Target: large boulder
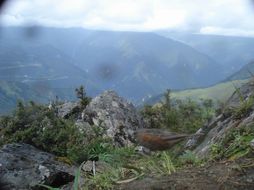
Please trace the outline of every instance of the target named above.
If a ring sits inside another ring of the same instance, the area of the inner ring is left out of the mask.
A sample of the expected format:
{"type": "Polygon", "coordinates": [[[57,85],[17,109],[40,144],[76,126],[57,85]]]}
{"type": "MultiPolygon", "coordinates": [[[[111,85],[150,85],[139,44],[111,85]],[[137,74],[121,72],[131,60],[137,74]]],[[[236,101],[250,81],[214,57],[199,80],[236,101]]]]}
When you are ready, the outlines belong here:
{"type": "Polygon", "coordinates": [[[144,127],[143,121],[137,112],[134,106],[129,102],[120,97],[113,91],[106,91],[93,99],[82,113],[82,120],[90,124],[91,126],[100,127],[103,129],[105,136],[111,138],[116,146],[127,146],[131,145],[134,141],[133,133],[136,129],[144,127]]]}
{"type": "Polygon", "coordinates": [[[36,189],[40,189],[39,184],[43,184],[55,187],[60,187],[69,183],[74,180],[74,175],[76,168],[70,166],[66,164],[59,162],[54,155],[41,151],[30,145],[26,144],[8,144],[3,146],[0,150],[0,189],[13,190],[21,190],[36,189]]]}

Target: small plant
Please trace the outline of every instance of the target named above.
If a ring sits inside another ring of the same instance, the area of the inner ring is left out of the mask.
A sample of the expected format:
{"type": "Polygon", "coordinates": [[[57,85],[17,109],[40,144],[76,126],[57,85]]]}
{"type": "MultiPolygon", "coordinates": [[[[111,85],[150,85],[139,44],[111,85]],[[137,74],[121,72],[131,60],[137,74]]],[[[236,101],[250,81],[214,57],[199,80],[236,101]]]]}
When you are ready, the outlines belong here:
{"type": "Polygon", "coordinates": [[[135,167],[138,168],[143,172],[141,173],[152,175],[156,175],[160,176],[161,175],[170,174],[173,172],[175,172],[175,168],[170,155],[169,153],[164,151],[153,155],[152,155],[148,157],[144,157],[136,158],[136,160],[130,163],[135,167]]]}
{"type": "Polygon", "coordinates": [[[86,92],[84,88],[85,87],[81,85],[80,87],[75,89],[76,95],[79,100],[80,98],[80,102],[83,108],[84,108],[88,105],[91,100],[91,98],[89,97],[87,97],[86,92]]]}
{"type": "Polygon", "coordinates": [[[252,96],[251,95],[248,99],[241,101],[241,105],[240,103],[239,107],[237,107],[234,109],[233,110],[233,116],[235,119],[239,119],[245,116],[253,109],[254,103],[254,97],[252,96]]]}
{"type": "Polygon", "coordinates": [[[211,147],[211,151],[212,159],[217,159],[215,160],[221,159],[225,159],[234,160],[247,155],[251,152],[251,149],[249,144],[250,142],[254,137],[254,127],[252,126],[241,126],[240,128],[236,128],[231,130],[225,137],[222,141],[215,144],[211,147]]]}
{"type": "Polygon", "coordinates": [[[173,164],[169,155],[170,154],[168,154],[165,152],[163,152],[161,157],[163,170],[166,174],[172,174],[170,173],[175,172],[175,168],[173,164]]]}
{"type": "Polygon", "coordinates": [[[184,152],[184,154],[180,156],[178,162],[182,165],[189,164],[194,165],[198,165],[202,163],[202,162],[192,151],[188,150],[184,152]]]}

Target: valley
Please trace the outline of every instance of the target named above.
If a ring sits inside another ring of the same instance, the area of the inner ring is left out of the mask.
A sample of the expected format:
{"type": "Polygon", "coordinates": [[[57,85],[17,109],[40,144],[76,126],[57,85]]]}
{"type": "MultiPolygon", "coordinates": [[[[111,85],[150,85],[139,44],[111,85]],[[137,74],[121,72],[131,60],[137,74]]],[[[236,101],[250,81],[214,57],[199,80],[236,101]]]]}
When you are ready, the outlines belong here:
{"type": "Polygon", "coordinates": [[[197,1],[175,0],[110,0],[42,0],[2,0],[0,4],[0,190],[134,190],[254,190],[254,21],[254,1],[229,0],[197,1]]]}
{"type": "MultiPolygon", "coordinates": [[[[168,88],[178,90],[187,88],[204,87],[215,83],[223,79],[220,66],[210,57],[197,51],[191,47],[185,44],[151,33],[125,32],[119,32],[88,30],[77,28],[71,28],[67,29],[38,27],[39,28],[6,27],[1,29],[0,48],[0,80],[7,82],[20,82],[28,86],[33,91],[37,91],[48,100],[57,96],[62,99],[74,100],[75,96],[72,90],[81,85],[85,86],[89,95],[93,96],[107,89],[115,90],[122,96],[132,101],[138,105],[144,97],[153,96],[158,94],[168,88]],[[21,42],[18,44],[14,43],[17,41],[21,42]]],[[[42,101],[39,98],[34,100],[42,101]]]]}

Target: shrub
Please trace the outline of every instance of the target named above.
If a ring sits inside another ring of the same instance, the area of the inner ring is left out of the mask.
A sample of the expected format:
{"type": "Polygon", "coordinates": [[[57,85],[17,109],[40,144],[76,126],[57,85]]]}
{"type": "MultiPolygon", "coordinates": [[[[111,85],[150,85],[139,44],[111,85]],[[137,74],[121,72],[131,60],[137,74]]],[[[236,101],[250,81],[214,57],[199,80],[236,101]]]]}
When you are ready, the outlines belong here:
{"type": "Polygon", "coordinates": [[[105,141],[95,131],[87,136],[79,131],[79,129],[75,126],[74,121],[69,120],[65,120],[57,117],[53,111],[48,109],[47,106],[36,104],[28,104],[18,103],[17,107],[12,116],[7,116],[1,117],[0,122],[0,126],[4,126],[3,127],[0,132],[0,145],[16,142],[21,142],[30,144],[40,149],[54,154],[63,157],[67,157],[74,162],[80,163],[85,160],[91,157],[92,154],[96,154],[101,151],[106,151],[104,150],[98,149],[97,152],[92,152],[97,147],[105,141]]]}
{"type": "Polygon", "coordinates": [[[212,100],[203,100],[199,103],[189,99],[185,100],[170,100],[170,91],[168,90],[164,95],[165,97],[165,101],[161,102],[161,106],[145,106],[141,111],[141,113],[150,126],[154,128],[168,128],[173,131],[179,132],[190,133],[194,132],[205,124],[209,120],[212,118],[215,112],[214,107],[212,100]]]}
{"type": "Polygon", "coordinates": [[[76,95],[79,100],[80,98],[80,102],[83,108],[84,108],[88,105],[91,100],[91,98],[86,95],[86,92],[84,86],[81,85],[80,87],[75,89],[76,95]]]}

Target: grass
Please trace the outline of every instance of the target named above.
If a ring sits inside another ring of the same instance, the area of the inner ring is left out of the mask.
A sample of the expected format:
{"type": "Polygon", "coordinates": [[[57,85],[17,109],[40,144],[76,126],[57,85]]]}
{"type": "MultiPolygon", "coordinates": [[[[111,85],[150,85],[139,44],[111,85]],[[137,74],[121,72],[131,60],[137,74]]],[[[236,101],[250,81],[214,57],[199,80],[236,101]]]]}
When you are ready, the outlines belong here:
{"type": "Polygon", "coordinates": [[[196,156],[198,155],[195,155],[192,151],[188,150],[186,150],[180,157],[179,155],[178,161],[178,165],[180,166],[187,165],[185,164],[190,165],[195,165],[195,166],[199,165],[203,163],[203,161],[196,156]]]}
{"type": "Polygon", "coordinates": [[[212,159],[219,160],[224,159],[235,160],[247,155],[251,152],[250,142],[254,137],[254,125],[249,125],[251,126],[240,126],[242,127],[232,129],[223,139],[223,140],[218,143],[214,144],[211,149],[212,157],[212,159]]]}
{"type": "Polygon", "coordinates": [[[116,148],[110,153],[106,156],[102,157],[109,165],[106,170],[102,173],[97,173],[95,176],[91,175],[86,175],[86,181],[85,185],[82,189],[93,189],[97,190],[104,189],[111,189],[117,184],[127,183],[134,180],[141,178],[144,176],[157,176],[168,175],[176,171],[174,164],[169,153],[167,152],[162,152],[158,153],[148,156],[142,156],[134,152],[132,148],[116,148]]]}
{"type": "Polygon", "coordinates": [[[245,83],[249,81],[247,80],[235,80],[237,81],[233,81],[222,83],[217,84],[213,86],[207,88],[193,89],[180,91],[176,92],[172,92],[172,98],[184,99],[189,98],[193,99],[194,100],[207,99],[211,99],[216,102],[219,101],[219,102],[223,102],[227,100],[233,93],[235,90],[235,86],[233,85],[240,86],[245,83]]]}
{"type": "Polygon", "coordinates": [[[254,97],[252,96],[251,96],[247,99],[242,101],[240,105],[232,110],[233,114],[233,116],[235,119],[239,119],[245,116],[253,109],[254,101],[254,97]]]}

